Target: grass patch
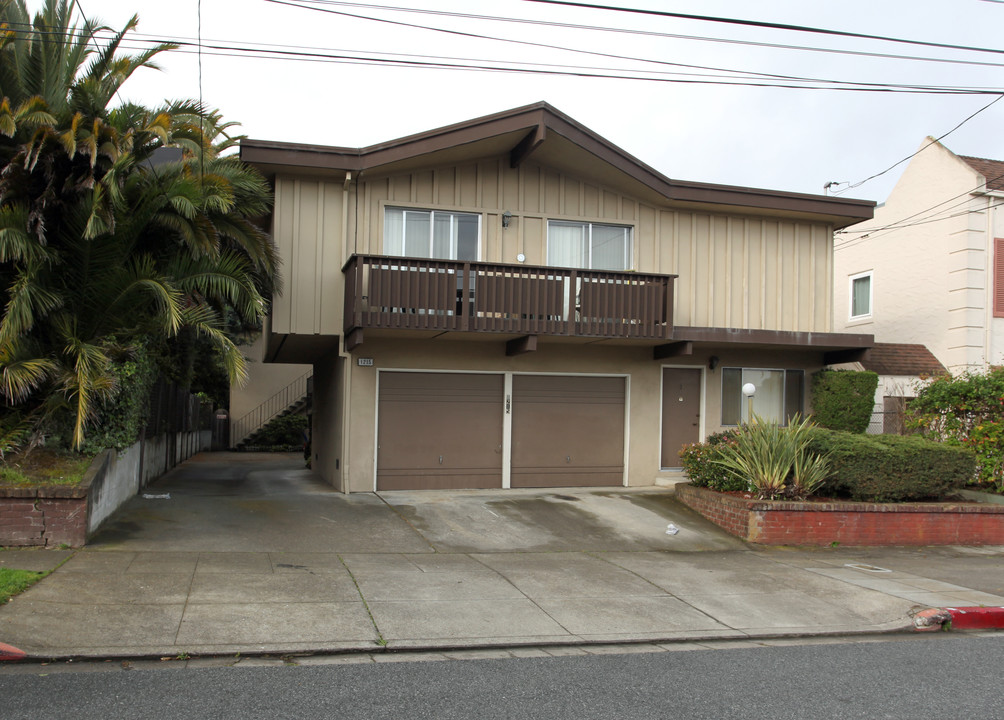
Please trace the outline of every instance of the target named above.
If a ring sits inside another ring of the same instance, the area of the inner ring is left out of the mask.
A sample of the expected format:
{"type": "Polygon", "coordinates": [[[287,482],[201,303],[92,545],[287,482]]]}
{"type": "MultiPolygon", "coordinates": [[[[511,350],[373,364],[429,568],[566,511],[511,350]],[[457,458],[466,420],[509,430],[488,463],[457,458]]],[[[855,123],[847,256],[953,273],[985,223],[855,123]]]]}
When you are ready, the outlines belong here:
{"type": "Polygon", "coordinates": [[[17,487],[54,485],[73,486],[81,483],[93,457],[68,451],[43,448],[37,448],[26,455],[20,454],[8,454],[0,467],[0,485],[17,487]]]}
{"type": "Polygon", "coordinates": [[[0,568],[0,605],[6,604],[11,597],[20,593],[27,589],[47,575],[45,572],[38,572],[6,568],[0,568]]]}

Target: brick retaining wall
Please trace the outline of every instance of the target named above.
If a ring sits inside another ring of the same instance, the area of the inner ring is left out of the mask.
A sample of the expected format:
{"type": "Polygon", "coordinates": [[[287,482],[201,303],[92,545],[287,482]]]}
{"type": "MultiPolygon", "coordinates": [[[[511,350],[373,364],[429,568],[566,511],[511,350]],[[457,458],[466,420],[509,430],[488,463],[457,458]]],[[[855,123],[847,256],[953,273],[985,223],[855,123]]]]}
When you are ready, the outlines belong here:
{"type": "Polygon", "coordinates": [[[0,488],[0,546],[32,546],[57,547],[63,544],[76,547],[84,545],[87,534],[87,488],[70,488],[44,487],[40,488],[0,488]]]}
{"type": "Polygon", "coordinates": [[[830,503],[750,500],[682,483],[675,486],[678,499],[730,533],[753,543],[777,545],[829,545],[835,542],[844,545],[1004,545],[1004,506],[978,503],[874,503],[836,502],[830,503]]]}

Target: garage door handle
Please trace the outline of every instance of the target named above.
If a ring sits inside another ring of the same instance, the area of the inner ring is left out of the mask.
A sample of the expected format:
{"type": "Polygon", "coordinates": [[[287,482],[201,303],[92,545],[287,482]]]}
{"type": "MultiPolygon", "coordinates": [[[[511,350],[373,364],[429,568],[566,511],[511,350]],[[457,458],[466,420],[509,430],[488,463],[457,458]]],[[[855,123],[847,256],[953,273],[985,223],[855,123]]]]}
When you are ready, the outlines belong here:
{"type": "Polygon", "coordinates": [[[570,463],[570,456],[566,456],[566,463],[570,463]]]}
{"type": "Polygon", "coordinates": [[[443,457],[441,454],[439,457],[439,464],[442,465],[443,463],[443,457]]]}

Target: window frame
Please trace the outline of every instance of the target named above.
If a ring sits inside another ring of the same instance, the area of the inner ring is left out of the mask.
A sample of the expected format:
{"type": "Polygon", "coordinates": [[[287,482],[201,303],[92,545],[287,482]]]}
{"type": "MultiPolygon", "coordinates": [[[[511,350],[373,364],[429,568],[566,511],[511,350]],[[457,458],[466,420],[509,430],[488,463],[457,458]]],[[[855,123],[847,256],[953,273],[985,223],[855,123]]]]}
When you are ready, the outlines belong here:
{"type": "Polygon", "coordinates": [[[874,304],[874,271],[871,270],[848,276],[848,321],[856,321],[869,319],[873,317],[874,304]],[[868,279],[868,305],[867,312],[855,315],[854,312],[854,305],[855,295],[854,290],[855,282],[866,278],[868,279]]]}
{"type": "Polygon", "coordinates": [[[575,267],[581,269],[611,272],[624,272],[633,270],[635,225],[627,224],[574,219],[548,218],[546,226],[547,233],[546,240],[546,258],[548,267],[575,267]],[[581,226],[587,229],[586,246],[587,257],[585,265],[562,265],[555,262],[552,258],[552,240],[551,229],[556,223],[565,226],[581,226]],[[626,239],[624,246],[625,259],[624,268],[615,269],[593,268],[593,227],[614,228],[625,231],[626,239]]]}
{"type": "Polygon", "coordinates": [[[452,217],[465,216],[477,219],[477,234],[476,257],[471,262],[481,261],[483,240],[483,213],[451,209],[423,207],[417,207],[388,203],[383,206],[382,221],[382,250],[384,255],[396,257],[405,257],[456,262],[464,262],[468,260],[459,260],[458,255],[459,246],[451,231],[450,237],[451,251],[451,257],[438,257],[433,254],[435,246],[436,215],[446,215],[452,217]],[[424,255],[412,255],[404,254],[404,250],[407,246],[407,213],[423,213],[428,214],[429,237],[426,247],[428,254],[424,255]],[[389,211],[399,211],[403,213],[401,226],[403,234],[400,240],[401,253],[393,253],[388,251],[388,224],[387,219],[389,211]]]}
{"type": "Polygon", "coordinates": [[[787,426],[790,418],[796,413],[802,414],[805,410],[805,396],[806,392],[805,377],[805,369],[799,368],[757,367],[730,366],[721,368],[721,394],[720,398],[721,420],[721,428],[740,427],[744,423],[743,415],[746,411],[743,402],[746,398],[741,393],[741,388],[746,383],[745,371],[766,372],[778,372],[782,374],[781,383],[782,394],[781,401],[782,416],[780,420],[783,426],[787,426]],[[726,374],[730,371],[740,370],[740,401],[738,419],[736,423],[728,422],[725,416],[726,404],[726,392],[725,388],[726,374]],[[798,377],[798,408],[788,407],[797,399],[789,397],[790,381],[798,377]]]}

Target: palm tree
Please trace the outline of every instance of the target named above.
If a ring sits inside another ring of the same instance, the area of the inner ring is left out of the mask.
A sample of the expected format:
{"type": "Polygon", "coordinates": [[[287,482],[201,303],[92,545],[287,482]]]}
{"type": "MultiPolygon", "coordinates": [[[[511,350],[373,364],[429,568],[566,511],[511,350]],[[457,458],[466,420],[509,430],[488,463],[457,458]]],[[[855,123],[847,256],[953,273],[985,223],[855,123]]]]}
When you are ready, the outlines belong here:
{"type": "Polygon", "coordinates": [[[60,411],[72,413],[73,445],[79,448],[97,407],[115,390],[113,362],[139,338],[170,340],[183,331],[203,335],[218,347],[232,382],[246,376],[243,357],[224,329],[227,312],[249,325],[260,323],[275,285],[277,258],[269,237],[252,222],[267,211],[271,193],[263,178],[227,152],[235,141],[219,114],[193,102],[175,102],[153,109],[131,104],[109,107],[122,84],[140,67],[154,67],[153,57],[172,46],[161,45],[133,57],[118,52],[122,39],[137,26],[135,17],[101,47],[98,35],[109,30],[91,21],[72,24],[75,1],[51,0],[31,19],[23,0],[0,0],[0,263],[0,393],[9,405],[35,411],[37,430],[60,411]],[[181,159],[156,163],[156,151],[167,147],[181,148],[181,159]]]}

